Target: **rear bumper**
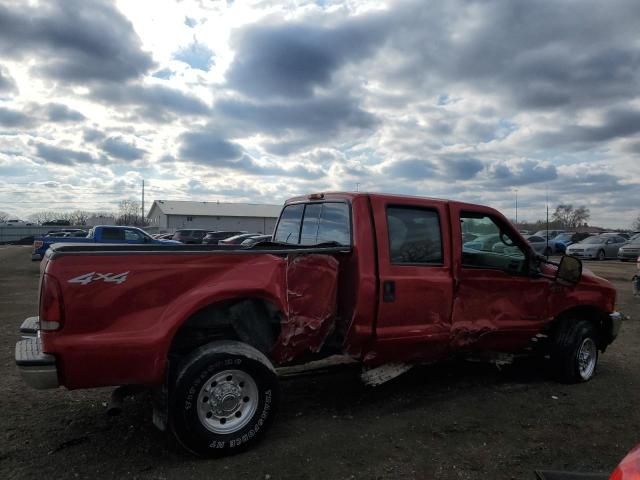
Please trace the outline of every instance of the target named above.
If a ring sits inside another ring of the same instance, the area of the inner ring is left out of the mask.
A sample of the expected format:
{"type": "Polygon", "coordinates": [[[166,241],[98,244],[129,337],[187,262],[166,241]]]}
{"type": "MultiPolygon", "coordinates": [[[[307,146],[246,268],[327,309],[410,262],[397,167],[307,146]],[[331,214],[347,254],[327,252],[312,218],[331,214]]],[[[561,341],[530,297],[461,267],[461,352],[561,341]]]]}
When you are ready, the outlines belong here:
{"type": "Polygon", "coordinates": [[[42,352],[42,343],[37,329],[38,317],[29,317],[23,323],[20,329],[23,338],[15,344],[15,359],[16,365],[24,382],[33,388],[38,389],[47,389],[59,387],[57,367],[55,356],[42,352]]]}

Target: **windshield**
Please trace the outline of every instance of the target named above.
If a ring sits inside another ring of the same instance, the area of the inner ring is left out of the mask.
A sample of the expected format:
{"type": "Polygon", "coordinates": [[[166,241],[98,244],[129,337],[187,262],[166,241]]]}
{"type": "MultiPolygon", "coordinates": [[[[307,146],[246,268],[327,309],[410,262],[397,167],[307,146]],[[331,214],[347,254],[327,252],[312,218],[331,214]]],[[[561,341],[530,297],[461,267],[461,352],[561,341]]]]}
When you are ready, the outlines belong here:
{"type": "Polygon", "coordinates": [[[581,242],[581,243],[586,244],[601,244],[605,242],[605,239],[601,237],[589,237],[581,242]]]}

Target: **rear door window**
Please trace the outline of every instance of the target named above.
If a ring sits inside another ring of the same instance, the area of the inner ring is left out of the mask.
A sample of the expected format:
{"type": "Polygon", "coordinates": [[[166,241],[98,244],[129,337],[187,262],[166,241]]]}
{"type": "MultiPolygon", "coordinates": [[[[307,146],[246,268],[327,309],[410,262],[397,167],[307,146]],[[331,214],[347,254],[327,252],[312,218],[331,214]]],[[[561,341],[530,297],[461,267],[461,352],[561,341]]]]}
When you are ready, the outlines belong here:
{"type": "Polygon", "coordinates": [[[109,241],[121,241],[125,239],[124,229],[108,228],[104,228],[102,231],[102,239],[109,241]]]}
{"type": "Polygon", "coordinates": [[[407,207],[387,207],[387,220],[389,240],[390,259],[392,264],[431,264],[442,265],[443,258],[441,232],[439,216],[436,211],[427,209],[407,207]]]}
{"type": "Polygon", "coordinates": [[[292,244],[313,245],[333,242],[343,245],[350,245],[351,241],[349,209],[347,203],[330,202],[323,203],[298,204],[286,206],[283,211],[273,241],[292,244]]]}

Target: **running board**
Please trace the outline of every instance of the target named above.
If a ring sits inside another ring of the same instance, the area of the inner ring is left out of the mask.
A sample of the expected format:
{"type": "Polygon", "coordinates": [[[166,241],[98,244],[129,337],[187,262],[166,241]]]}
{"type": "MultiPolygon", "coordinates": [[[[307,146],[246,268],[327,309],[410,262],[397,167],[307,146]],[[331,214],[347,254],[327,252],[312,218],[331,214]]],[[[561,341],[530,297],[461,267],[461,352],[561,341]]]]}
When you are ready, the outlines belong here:
{"type": "Polygon", "coordinates": [[[372,386],[378,386],[391,380],[410,370],[413,366],[412,364],[396,363],[389,363],[374,368],[364,369],[361,375],[361,379],[365,385],[372,386]]]}

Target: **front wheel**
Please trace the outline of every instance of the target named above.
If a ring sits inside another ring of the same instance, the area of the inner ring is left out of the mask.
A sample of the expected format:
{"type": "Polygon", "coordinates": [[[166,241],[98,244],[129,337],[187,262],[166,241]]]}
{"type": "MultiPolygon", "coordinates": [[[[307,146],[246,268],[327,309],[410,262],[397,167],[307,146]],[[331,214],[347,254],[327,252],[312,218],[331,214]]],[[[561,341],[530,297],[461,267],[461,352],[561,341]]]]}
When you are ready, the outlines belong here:
{"type": "Polygon", "coordinates": [[[549,257],[551,256],[553,252],[551,248],[552,247],[546,247],[546,249],[544,251],[544,256],[549,257]]]}
{"type": "Polygon", "coordinates": [[[601,261],[605,260],[606,256],[604,250],[600,250],[598,253],[597,258],[600,262],[601,261]]]}
{"type": "Polygon", "coordinates": [[[221,456],[243,451],[258,441],[272,420],[277,402],[277,376],[268,360],[257,350],[238,342],[215,342],[199,348],[183,361],[170,396],[170,424],[177,439],[185,448],[198,455],[209,456],[221,456]]]}
{"type": "Polygon", "coordinates": [[[559,332],[556,341],[552,358],[556,372],[560,380],[566,383],[577,383],[589,381],[595,373],[598,360],[598,352],[596,331],[592,322],[583,320],[568,325],[559,332]]]}

